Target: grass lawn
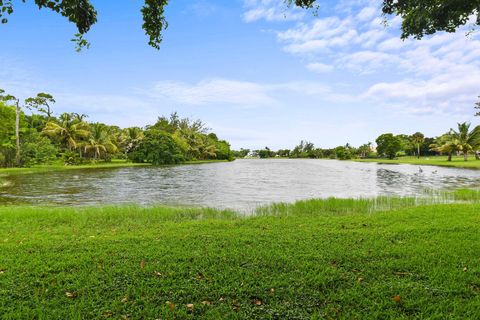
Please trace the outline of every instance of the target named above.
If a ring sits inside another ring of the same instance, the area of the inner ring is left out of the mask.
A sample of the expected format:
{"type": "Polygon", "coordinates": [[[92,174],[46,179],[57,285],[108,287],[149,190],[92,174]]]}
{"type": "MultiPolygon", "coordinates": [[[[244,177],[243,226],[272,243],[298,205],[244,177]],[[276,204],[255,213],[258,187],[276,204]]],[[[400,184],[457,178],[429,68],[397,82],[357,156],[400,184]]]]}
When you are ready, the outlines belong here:
{"type": "Polygon", "coordinates": [[[46,208],[0,207],[0,318],[5,319],[323,319],[405,319],[409,318],[456,319],[480,319],[480,208],[478,191],[459,192],[457,199],[470,200],[475,197],[476,202],[441,205],[414,206],[411,199],[382,200],[393,205],[385,212],[375,206],[381,200],[315,200],[299,202],[293,205],[276,205],[261,209],[253,217],[239,217],[233,212],[202,209],[120,207],[116,208],[46,208]]]}
{"type": "Polygon", "coordinates": [[[480,169],[480,161],[475,159],[474,155],[469,155],[468,161],[464,161],[463,156],[459,157],[453,157],[451,162],[447,161],[447,156],[442,156],[422,157],[419,159],[416,157],[401,157],[397,159],[392,160],[386,159],[360,159],[354,160],[360,162],[372,162],[392,164],[405,164],[426,165],[430,165],[452,167],[467,168],[476,169],[480,169]]]}

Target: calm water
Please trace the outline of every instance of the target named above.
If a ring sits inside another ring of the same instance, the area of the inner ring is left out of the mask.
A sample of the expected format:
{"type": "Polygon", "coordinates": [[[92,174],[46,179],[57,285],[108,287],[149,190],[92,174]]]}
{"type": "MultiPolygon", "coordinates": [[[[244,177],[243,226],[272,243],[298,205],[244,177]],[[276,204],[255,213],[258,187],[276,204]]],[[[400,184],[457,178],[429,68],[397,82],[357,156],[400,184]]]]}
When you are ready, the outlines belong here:
{"type": "Polygon", "coordinates": [[[480,187],[480,171],[437,167],[422,167],[423,172],[419,172],[419,166],[409,165],[385,165],[370,163],[343,162],[332,160],[295,160],[273,159],[271,160],[238,160],[231,163],[219,163],[165,167],[140,167],[113,169],[78,170],[0,177],[0,204],[73,205],[123,204],[132,203],[145,205],[154,204],[202,206],[237,209],[243,211],[251,210],[257,206],[274,202],[292,202],[299,199],[335,197],[370,197],[378,195],[417,195],[426,189],[442,189],[458,187],[480,187]]]}

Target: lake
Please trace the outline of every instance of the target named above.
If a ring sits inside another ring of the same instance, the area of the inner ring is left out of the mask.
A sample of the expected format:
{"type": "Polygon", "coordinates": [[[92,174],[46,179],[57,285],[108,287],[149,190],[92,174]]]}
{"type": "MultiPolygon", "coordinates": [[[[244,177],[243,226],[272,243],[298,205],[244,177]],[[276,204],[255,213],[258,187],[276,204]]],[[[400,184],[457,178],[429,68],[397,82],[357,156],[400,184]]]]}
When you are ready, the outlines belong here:
{"type": "Polygon", "coordinates": [[[20,204],[74,206],[108,205],[115,204],[136,204],[147,205],[160,204],[176,206],[203,206],[221,208],[229,208],[246,212],[258,206],[276,202],[293,202],[300,199],[338,197],[372,197],[380,195],[418,195],[427,189],[450,189],[462,187],[480,187],[480,171],[463,169],[426,166],[421,167],[421,173],[418,165],[394,165],[330,160],[286,159],[273,159],[263,160],[253,159],[251,160],[238,160],[228,163],[216,163],[160,167],[136,167],[112,169],[93,169],[71,170],[23,175],[13,175],[0,177],[0,205],[20,204]]]}

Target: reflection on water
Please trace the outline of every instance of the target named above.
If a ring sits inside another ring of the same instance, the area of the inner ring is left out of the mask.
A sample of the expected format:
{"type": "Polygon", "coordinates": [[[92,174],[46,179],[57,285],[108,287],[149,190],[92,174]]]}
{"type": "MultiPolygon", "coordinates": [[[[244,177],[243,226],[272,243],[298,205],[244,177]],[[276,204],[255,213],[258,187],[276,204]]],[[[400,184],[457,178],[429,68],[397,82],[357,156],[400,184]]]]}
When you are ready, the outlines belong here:
{"type": "Polygon", "coordinates": [[[294,160],[272,159],[270,160],[240,160],[230,163],[219,163],[165,167],[138,167],[115,169],[89,169],[0,177],[0,204],[80,205],[100,205],[133,203],[138,204],[154,204],[204,206],[242,210],[250,210],[257,206],[275,202],[292,202],[299,199],[335,197],[371,197],[379,195],[418,195],[426,189],[440,189],[460,187],[480,187],[480,171],[452,168],[422,167],[422,173],[417,165],[386,165],[370,163],[343,162],[331,160],[294,160]]]}

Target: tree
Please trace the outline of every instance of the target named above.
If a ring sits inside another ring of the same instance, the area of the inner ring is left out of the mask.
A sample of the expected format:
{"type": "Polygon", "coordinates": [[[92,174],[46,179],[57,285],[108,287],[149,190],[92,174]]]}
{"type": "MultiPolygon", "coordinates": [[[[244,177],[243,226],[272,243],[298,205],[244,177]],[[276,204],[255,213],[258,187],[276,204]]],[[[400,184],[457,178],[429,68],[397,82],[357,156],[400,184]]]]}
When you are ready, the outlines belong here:
{"type": "Polygon", "coordinates": [[[259,157],[263,159],[268,158],[274,157],[275,156],[275,152],[271,151],[272,150],[268,147],[264,147],[266,148],[260,150],[256,150],[257,153],[259,157]]]}
{"type": "Polygon", "coordinates": [[[145,136],[136,149],[129,155],[132,160],[140,163],[147,162],[155,165],[176,164],[185,161],[181,150],[177,145],[171,135],[165,131],[154,129],[150,129],[145,132],[145,136]]]}
{"type": "Polygon", "coordinates": [[[420,158],[420,147],[423,143],[425,139],[425,137],[422,133],[418,132],[415,132],[411,137],[411,141],[416,145],[417,149],[417,158],[420,158]]]}
{"type": "Polygon", "coordinates": [[[107,154],[114,154],[118,149],[114,142],[112,142],[113,137],[110,133],[107,126],[101,123],[95,123],[90,125],[90,134],[82,146],[84,150],[85,155],[93,155],[93,159],[97,160],[103,157],[103,159],[107,160],[107,154]]]}
{"type": "Polygon", "coordinates": [[[349,146],[348,147],[348,143],[347,146],[339,146],[335,148],[335,154],[337,159],[342,160],[346,160],[351,159],[351,154],[349,146]]]}
{"type": "Polygon", "coordinates": [[[357,150],[358,154],[361,158],[365,158],[368,157],[372,150],[372,143],[370,142],[366,143],[368,144],[364,144],[360,146],[357,150]]]}
{"type": "Polygon", "coordinates": [[[449,132],[435,139],[435,142],[430,145],[430,150],[437,152],[441,154],[445,154],[449,155],[447,161],[452,161],[452,154],[460,150],[460,145],[458,140],[453,136],[451,132],[449,132]]]}
{"type": "Polygon", "coordinates": [[[138,127],[131,127],[123,130],[123,133],[125,137],[125,145],[124,150],[126,155],[127,154],[136,149],[140,142],[144,137],[144,133],[142,129],[138,127]]]}
{"type": "Polygon", "coordinates": [[[290,152],[292,152],[288,149],[280,149],[277,151],[277,155],[280,157],[282,157],[286,158],[290,157],[290,152]]]}
{"type": "Polygon", "coordinates": [[[16,115],[15,108],[11,106],[6,105],[4,102],[0,101],[0,162],[0,166],[5,167],[15,166],[15,156],[16,152],[15,141],[15,119],[16,115]]]}
{"type": "Polygon", "coordinates": [[[74,115],[70,113],[65,113],[60,116],[59,122],[53,121],[48,121],[44,129],[43,133],[50,137],[59,138],[64,147],[69,151],[72,151],[78,149],[80,140],[86,138],[90,135],[89,127],[87,123],[83,121],[80,121],[74,117],[74,115]]]}
{"type": "Polygon", "coordinates": [[[45,93],[38,93],[36,97],[33,98],[29,98],[25,100],[26,106],[29,110],[35,109],[42,113],[46,115],[47,119],[47,121],[49,121],[53,114],[50,104],[54,104],[56,102],[52,95],[45,93]]]}
{"type": "MultiPolygon", "coordinates": [[[[479,102],[475,103],[475,107],[473,107],[477,110],[479,110],[478,112],[476,112],[475,116],[480,116],[480,101],[479,99],[479,102]]],[[[480,96],[478,97],[480,98],[480,96]]]]}
{"type": "Polygon", "coordinates": [[[21,150],[20,149],[20,113],[21,111],[19,103],[19,99],[12,95],[6,94],[5,96],[5,91],[2,89],[0,89],[0,101],[3,101],[7,103],[12,101],[15,105],[15,111],[16,109],[15,118],[15,126],[16,148],[16,161],[17,165],[20,165],[21,150]]]}
{"type": "Polygon", "coordinates": [[[480,146],[480,126],[475,127],[471,132],[470,130],[471,124],[466,122],[462,123],[458,123],[458,131],[451,129],[451,134],[452,138],[458,141],[459,150],[463,153],[464,157],[464,161],[468,161],[468,152],[472,151],[480,146]]]}
{"type": "Polygon", "coordinates": [[[402,17],[402,31],[401,38],[405,39],[411,36],[417,39],[421,39],[425,35],[433,34],[438,31],[454,32],[461,26],[465,25],[469,20],[470,16],[476,15],[475,25],[480,25],[480,17],[479,12],[480,4],[480,0],[424,0],[420,1],[416,0],[383,0],[383,5],[382,10],[385,15],[396,15],[402,17]]]}
{"type": "Polygon", "coordinates": [[[395,158],[396,154],[401,150],[402,146],[400,138],[390,133],[386,133],[388,134],[383,134],[379,136],[376,140],[377,148],[377,152],[382,155],[386,156],[390,159],[391,159],[395,158]]]}
{"type": "Polygon", "coordinates": [[[315,147],[313,143],[306,141],[302,140],[299,145],[298,145],[294,148],[290,154],[291,157],[296,158],[315,158],[315,147]]]}

